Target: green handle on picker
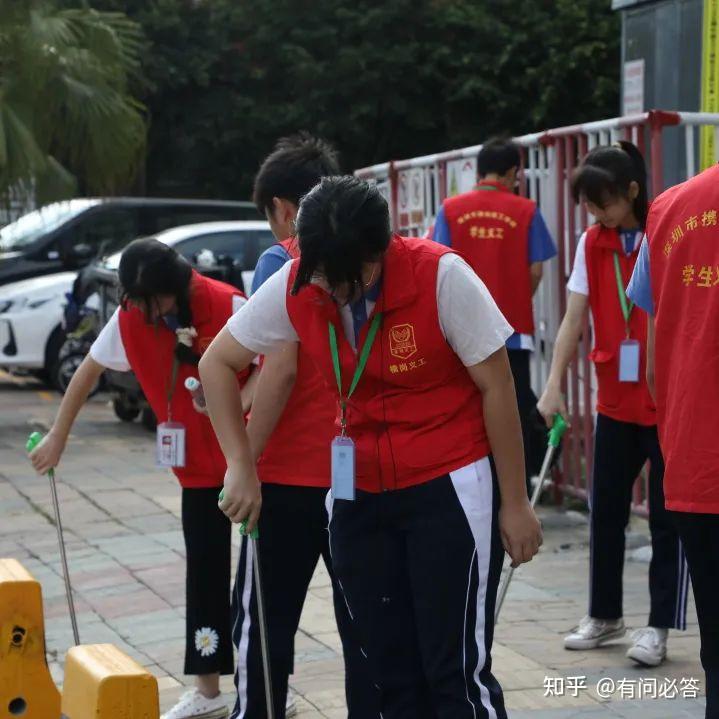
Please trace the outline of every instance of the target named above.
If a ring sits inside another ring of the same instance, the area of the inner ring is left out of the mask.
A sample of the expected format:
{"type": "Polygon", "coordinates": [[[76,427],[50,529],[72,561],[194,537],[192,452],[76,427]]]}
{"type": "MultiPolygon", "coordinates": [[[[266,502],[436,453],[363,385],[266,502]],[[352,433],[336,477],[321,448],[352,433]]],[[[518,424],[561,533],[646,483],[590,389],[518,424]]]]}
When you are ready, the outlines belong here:
{"type": "MultiPolygon", "coordinates": [[[[240,534],[247,536],[248,535],[247,528],[247,522],[246,520],[240,523],[239,530],[240,534]]],[[[256,540],[259,539],[259,530],[256,525],[253,531],[249,535],[251,538],[256,540]]],[[[220,492],[218,500],[222,501],[224,497],[224,487],[220,492]]]]}
{"type": "Polygon", "coordinates": [[[559,445],[564,434],[567,428],[567,424],[562,415],[557,413],[554,418],[553,425],[549,433],[549,445],[556,449],[559,445]]]}
{"type": "MultiPolygon", "coordinates": [[[[33,451],[40,443],[43,439],[43,436],[40,432],[36,431],[30,434],[26,443],[26,451],[29,453],[33,451]]],[[[48,474],[54,475],[54,469],[50,469],[48,474]]]]}

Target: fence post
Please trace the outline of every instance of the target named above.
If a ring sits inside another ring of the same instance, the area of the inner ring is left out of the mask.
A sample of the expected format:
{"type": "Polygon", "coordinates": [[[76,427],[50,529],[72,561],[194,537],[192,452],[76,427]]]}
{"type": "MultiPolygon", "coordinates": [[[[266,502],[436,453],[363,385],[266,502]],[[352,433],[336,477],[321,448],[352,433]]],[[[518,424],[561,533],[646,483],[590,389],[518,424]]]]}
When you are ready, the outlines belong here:
{"type": "Polygon", "coordinates": [[[390,161],[389,166],[388,177],[390,185],[390,214],[393,231],[397,232],[399,227],[398,208],[398,202],[397,195],[398,191],[397,182],[397,172],[394,161],[390,161]]]}

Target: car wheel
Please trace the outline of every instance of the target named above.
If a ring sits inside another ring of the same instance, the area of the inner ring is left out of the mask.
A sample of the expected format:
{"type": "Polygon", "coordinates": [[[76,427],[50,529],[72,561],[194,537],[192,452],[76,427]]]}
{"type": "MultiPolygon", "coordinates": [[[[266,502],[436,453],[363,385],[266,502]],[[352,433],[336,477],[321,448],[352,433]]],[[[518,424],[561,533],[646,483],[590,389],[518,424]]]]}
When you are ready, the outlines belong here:
{"type": "MultiPolygon", "coordinates": [[[[70,381],[82,362],[85,358],[85,354],[75,352],[64,356],[57,363],[54,370],[55,374],[52,378],[52,382],[56,389],[63,394],[67,391],[70,381]]],[[[91,397],[98,393],[102,387],[103,378],[101,376],[93,387],[88,396],[91,397]]]]}
{"type": "Polygon", "coordinates": [[[59,363],[59,356],[66,339],[64,330],[58,325],[53,331],[50,336],[47,343],[45,353],[45,365],[41,377],[45,378],[54,388],[59,390],[59,386],[56,383],[55,379],[57,375],[57,367],[59,363]]]}
{"type": "Polygon", "coordinates": [[[125,422],[131,422],[139,416],[140,410],[138,406],[128,403],[123,397],[119,397],[113,400],[113,408],[116,415],[119,419],[125,422]]]}
{"type": "Polygon", "coordinates": [[[157,427],[157,420],[155,415],[151,408],[147,407],[142,410],[141,422],[144,427],[150,431],[155,431],[157,427]]]}

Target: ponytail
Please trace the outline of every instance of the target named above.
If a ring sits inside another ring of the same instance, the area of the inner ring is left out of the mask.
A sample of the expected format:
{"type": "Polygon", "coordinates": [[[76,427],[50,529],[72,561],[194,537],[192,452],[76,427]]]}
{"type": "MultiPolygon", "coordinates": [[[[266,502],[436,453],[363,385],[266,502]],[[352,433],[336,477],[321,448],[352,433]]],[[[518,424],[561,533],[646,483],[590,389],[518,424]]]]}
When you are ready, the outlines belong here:
{"type": "Polygon", "coordinates": [[[582,197],[601,207],[606,203],[607,198],[628,197],[631,183],[636,182],[638,186],[638,193],[633,202],[633,211],[643,231],[645,227],[648,211],[648,195],[646,166],[642,155],[639,150],[632,142],[620,141],[610,146],[603,146],[595,148],[587,154],[572,178],[572,191],[574,199],[578,202],[582,197]]]}
{"type": "Polygon", "coordinates": [[[637,196],[633,202],[633,207],[634,213],[640,223],[641,230],[645,229],[649,206],[647,180],[647,172],[645,162],[643,157],[637,146],[627,140],[622,140],[617,143],[620,147],[630,158],[634,166],[635,174],[635,181],[637,182],[639,190],[637,196]]]}

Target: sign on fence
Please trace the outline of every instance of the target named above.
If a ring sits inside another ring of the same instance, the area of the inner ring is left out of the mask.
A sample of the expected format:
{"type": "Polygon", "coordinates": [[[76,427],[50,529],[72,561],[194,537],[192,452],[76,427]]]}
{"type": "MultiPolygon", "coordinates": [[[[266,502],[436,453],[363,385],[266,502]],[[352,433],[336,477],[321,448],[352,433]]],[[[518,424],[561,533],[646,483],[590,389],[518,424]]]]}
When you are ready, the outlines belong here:
{"type": "Polygon", "coordinates": [[[476,185],[476,158],[466,158],[464,159],[454,160],[447,162],[446,173],[446,196],[449,197],[469,191],[476,185]]]}

